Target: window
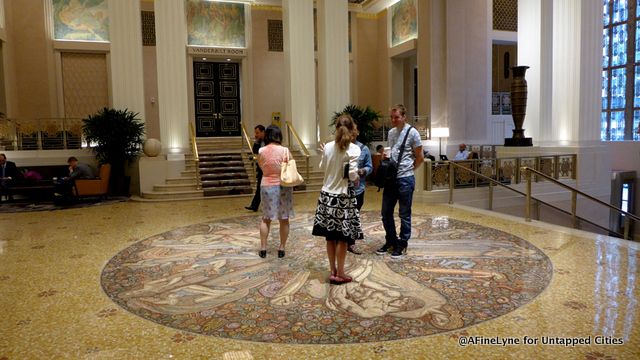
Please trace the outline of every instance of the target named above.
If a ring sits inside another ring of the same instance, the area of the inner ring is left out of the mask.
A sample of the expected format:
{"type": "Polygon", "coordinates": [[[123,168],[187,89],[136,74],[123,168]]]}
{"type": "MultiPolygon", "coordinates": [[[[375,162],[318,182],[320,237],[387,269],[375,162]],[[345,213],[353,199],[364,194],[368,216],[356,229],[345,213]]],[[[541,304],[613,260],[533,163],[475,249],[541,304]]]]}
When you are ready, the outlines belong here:
{"type": "Polygon", "coordinates": [[[601,141],[618,141],[629,140],[640,141],[640,10],[640,2],[625,0],[603,0],[604,13],[603,24],[602,101],[601,126],[601,141]]]}

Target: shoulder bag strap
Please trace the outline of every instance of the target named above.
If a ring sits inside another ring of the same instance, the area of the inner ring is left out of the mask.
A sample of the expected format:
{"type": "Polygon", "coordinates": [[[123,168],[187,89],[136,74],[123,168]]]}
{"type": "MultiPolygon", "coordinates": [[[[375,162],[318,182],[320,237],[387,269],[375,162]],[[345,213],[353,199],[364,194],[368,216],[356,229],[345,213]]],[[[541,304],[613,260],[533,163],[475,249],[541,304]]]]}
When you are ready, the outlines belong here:
{"type": "Polygon", "coordinates": [[[401,146],[397,162],[398,162],[399,165],[402,158],[403,154],[407,139],[408,136],[413,126],[410,126],[405,136],[401,145],[401,146]]]}

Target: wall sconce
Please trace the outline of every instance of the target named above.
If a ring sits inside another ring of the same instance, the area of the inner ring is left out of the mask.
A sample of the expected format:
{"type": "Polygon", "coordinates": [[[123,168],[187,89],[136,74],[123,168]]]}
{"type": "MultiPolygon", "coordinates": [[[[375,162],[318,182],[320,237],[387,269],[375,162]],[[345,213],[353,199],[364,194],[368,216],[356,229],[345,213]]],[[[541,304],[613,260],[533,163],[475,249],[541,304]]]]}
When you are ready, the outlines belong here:
{"type": "Polygon", "coordinates": [[[441,144],[442,146],[442,138],[448,138],[449,136],[449,128],[447,127],[441,127],[439,128],[432,128],[431,136],[439,138],[439,155],[442,155],[441,144]]]}

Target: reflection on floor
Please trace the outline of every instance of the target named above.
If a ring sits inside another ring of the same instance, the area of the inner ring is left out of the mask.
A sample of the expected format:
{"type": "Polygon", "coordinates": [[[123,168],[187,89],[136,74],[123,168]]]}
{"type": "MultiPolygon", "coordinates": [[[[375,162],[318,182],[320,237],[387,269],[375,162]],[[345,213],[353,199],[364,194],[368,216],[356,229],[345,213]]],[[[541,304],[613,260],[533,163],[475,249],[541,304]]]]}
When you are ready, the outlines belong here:
{"type": "Polygon", "coordinates": [[[360,256],[348,255],[349,272],[357,281],[350,285],[328,286],[323,240],[311,236],[309,229],[317,194],[295,194],[296,213],[285,259],[275,257],[276,240],[270,239],[270,254],[265,260],[256,257],[258,215],[243,210],[250,198],[213,199],[170,203],[118,203],[104,206],[39,213],[3,214],[0,220],[0,359],[99,358],[129,359],[192,358],[256,359],[265,358],[509,358],[635,359],[640,353],[639,248],[638,244],[458,207],[414,203],[413,237],[407,258],[396,260],[371,254],[384,235],[378,220],[380,193],[368,191],[363,215],[366,239],[360,246],[366,253],[360,256]],[[567,347],[565,342],[583,342],[567,347]]]}

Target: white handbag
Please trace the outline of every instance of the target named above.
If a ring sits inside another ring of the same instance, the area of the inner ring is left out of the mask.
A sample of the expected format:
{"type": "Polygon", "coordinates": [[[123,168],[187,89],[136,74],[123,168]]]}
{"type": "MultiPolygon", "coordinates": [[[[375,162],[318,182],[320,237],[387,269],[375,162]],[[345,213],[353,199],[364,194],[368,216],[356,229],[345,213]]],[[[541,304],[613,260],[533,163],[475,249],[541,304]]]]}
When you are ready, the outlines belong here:
{"type": "Polygon", "coordinates": [[[289,159],[289,151],[287,148],[287,162],[281,163],[281,169],[280,182],[281,186],[286,187],[294,187],[299,185],[303,183],[304,181],[303,177],[298,173],[295,159],[289,159]]]}

